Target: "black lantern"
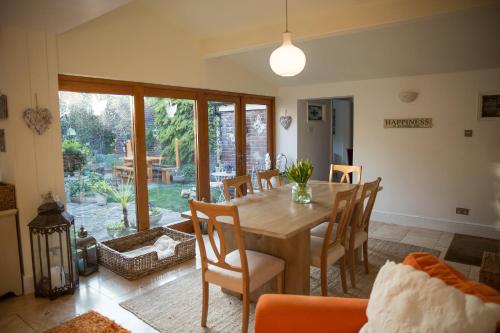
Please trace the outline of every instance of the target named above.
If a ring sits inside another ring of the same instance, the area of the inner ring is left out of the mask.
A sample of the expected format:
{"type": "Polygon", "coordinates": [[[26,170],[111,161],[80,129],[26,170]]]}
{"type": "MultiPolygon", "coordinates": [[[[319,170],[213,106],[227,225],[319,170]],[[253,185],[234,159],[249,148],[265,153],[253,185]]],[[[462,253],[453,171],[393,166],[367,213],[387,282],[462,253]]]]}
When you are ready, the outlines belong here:
{"type": "Polygon", "coordinates": [[[38,297],[48,297],[52,299],[64,294],[73,293],[78,286],[78,276],[74,258],[76,258],[75,247],[75,236],[74,217],[66,212],[62,203],[54,199],[50,192],[44,199],[43,203],[38,209],[38,215],[34,220],[29,223],[32,258],[33,272],[35,287],[35,295],[38,297]]]}
{"type": "Polygon", "coordinates": [[[80,275],[87,276],[94,272],[98,271],[97,250],[97,243],[95,238],[89,235],[82,225],[76,241],[78,269],[80,275]]]}

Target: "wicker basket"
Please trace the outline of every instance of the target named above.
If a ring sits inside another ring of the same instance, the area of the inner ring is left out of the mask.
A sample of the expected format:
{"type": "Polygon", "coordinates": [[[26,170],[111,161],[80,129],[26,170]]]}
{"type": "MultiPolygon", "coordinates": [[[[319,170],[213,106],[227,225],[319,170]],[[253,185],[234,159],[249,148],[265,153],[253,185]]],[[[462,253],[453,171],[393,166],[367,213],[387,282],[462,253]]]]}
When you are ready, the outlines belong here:
{"type": "Polygon", "coordinates": [[[105,267],[126,278],[132,280],[148,275],[152,273],[178,264],[191,259],[195,257],[195,236],[165,227],[157,227],[148,230],[139,232],[134,234],[102,242],[98,246],[99,263],[105,267]],[[156,251],[135,257],[126,256],[121,253],[129,251],[145,246],[151,245],[162,235],[166,235],[179,242],[176,246],[174,255],[163,259],[159,260],[156,251]]]}
{"type": "Polygon", "coordinates": [[[14,209],[16,208],[16,204],[15,189],[14,185],[9,184],[1,182],[0,183],[0,211],[5,210],[14,209]]]}

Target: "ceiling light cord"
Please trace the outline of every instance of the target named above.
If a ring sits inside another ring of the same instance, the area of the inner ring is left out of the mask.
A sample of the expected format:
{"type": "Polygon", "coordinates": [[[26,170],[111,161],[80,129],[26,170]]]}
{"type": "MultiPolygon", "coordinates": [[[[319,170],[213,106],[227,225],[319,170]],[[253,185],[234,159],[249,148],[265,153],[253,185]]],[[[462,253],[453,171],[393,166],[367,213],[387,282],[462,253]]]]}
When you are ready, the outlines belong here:
{"type": "Polygon", "coordinates": [[[288,0],[285,0],[285,4],[286,20],[286,25],[285,32],[288,33],[288,0]]]}

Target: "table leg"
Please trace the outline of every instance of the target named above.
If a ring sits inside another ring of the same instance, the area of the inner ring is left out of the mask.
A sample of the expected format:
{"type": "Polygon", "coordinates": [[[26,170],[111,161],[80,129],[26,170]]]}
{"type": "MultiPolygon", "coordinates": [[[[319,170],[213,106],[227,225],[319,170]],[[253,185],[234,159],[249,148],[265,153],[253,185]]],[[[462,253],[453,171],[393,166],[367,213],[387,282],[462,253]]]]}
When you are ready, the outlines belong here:
{"type": "MultiPolygon", "coordinates": [[[[288,239],[282,239],[249,233],[243,233],[244,242],[247,250],[252,250],[272,255],[285,260],[285,285],[284,292],[288,294],[294,294],[309,295],[310,289],[310,230],[306,230],[288,239]]],[[[227,243],[228,251],[236,250],[236,244],[234,239],[232,226],[225,224],[223,226],[223,233],[227,243]]]]}

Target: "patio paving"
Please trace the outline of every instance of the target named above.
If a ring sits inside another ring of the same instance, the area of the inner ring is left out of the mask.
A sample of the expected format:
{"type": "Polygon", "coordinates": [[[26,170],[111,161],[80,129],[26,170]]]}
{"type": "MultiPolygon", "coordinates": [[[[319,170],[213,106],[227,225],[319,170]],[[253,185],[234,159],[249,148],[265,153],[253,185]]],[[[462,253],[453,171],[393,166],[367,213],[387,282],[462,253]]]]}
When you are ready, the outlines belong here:
{"type": "MultiPolygon", "coordinates": [[[[75,203],[68,200],[67,207],[67,211],[74,216],[76,229],[83,225],[90,235],[96,238],[97,241],[107,240],[113,237],[108,233],[106,225],[119,223],[122,219],[123,215],[120,203],[108,203],[104,205],[100,205],[94,202],[82,203],[75,203]]],[[[179,213],[163,208],[157,208],[162,214],[161,219],[155,223],[151,223],[151,227],[162,226],[184,220],[179,213]]],[[[136,208],[134,203],[127,204],[128,216],[131,227],[136,228],[137,224],[136,219],[136,208]]]]}

